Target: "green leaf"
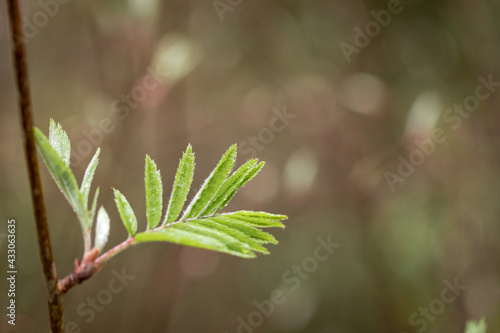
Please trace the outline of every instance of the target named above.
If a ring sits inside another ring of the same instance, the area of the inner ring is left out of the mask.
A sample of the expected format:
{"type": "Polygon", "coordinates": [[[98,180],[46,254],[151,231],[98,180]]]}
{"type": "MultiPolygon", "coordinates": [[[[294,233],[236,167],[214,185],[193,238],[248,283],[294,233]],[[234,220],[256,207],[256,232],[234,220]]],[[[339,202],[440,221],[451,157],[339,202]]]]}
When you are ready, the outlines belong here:
{"type": "Polygon", "coordinates": [[[88,198],[95,171],[99,161],[100,148],[98,148],[95,154],[89,164],[85,172],[80,189],[80,191],[82,194],[84,202],[87,208],[88,202],[88,198]]]}
{"type": "Polygon", "coordinates": [[[96,229],[95,239],[94,246],[98,248],[101,252],[107,242],[109,234],[110,226],[110,220],[108,215],[104,208],[101,206],[98,212],[97,218],[96,229]]]}
{"type": "Polygon", "coordinates": [[[237,146],[236,145],[232,145],[223,156],[216,167],[205,181],[203,185],[193,199],[186,210],[182,218],[182,220],[190,218],[198,217],[200,214],[211,201],[216,194],[230,172],[235,162],[237,146]]]}
{"type": "Polygon", "coordinates": [[[172,242],[177,244],[198,247],[217,251],[246,258],[251,258],[255,257],[255,252],[260,252],[266,254],[270,252],[260,244],[272,243],[276,244],[277,242],[273,236],[258,229],[259,227],[283,226],[279,221],[283,220],[287,216],[258,212],[241,211],[239,212],[189,220],[185,222],[178,222],[162,229],[136,234],[135,238],[136,242],[165,241],[172,242]]]}
{"type": "Polygon", "coordinates": [[[172,227],[175,229],[179,229],[192,232],[219,240],[224,244],[227,250],[231,252],[238,253],[243,256],[248,257],[255,257],[255,255],[248,244],[242,242],[236,238],[226,233],[216,229],[196,224],[198,220],[194,220],[195,223],[179,223],[172,227]]]}
{"type": "Polygon", "coordinates": [[[187,197],[192,182],[194,169],[195,165],[194,160],[194,153],[192,153],[192,148],[189,144],[181,159],[177,170],[169,202],[165,219],[163,224],[169,223],[174,221],[178,218],[187,197]]]}
{"type": "Polygon", "coordinates": [[[237,185],[240,186],[229,195],[226,198],[222,203],[220,206],[215,209],[214,213],[217,213],[226,206],[229,202],[234,196],[239,188],[243,187],[243,186],[257,175],[265,165],[265,162],[260,162],[252,168],[252,170],[246,174],[246,177],[237,185]]]}
{"type": "Polygon", "coordinates": [[[250,236],[256,241],[263,244],[269,243],[274,244],[278,243],[276,239],[270,234],[262,231],[258,229],[252,224],[222,216],[218,216],[210,218],[210,220],[220,224],[225,225],[229,227],[240,231],[246,235],[250,236]]]}
{"type": "Polygon", "coordinates": [[[130,205],[124,195],[120,193],[117,189],[113,189],[114,193],[115,201],[119,214],[124,225],[128,232],[131,237],[136,233],[137,229],[137,220],[135,215],[130,205]]]}
{"type": "MultiPolygon", "coordinates": [[[[268,250],[262,244],[277,244],[276,238],[260,228],[275,227],[285,228],[282,222],[287,216],[262,212],[242,211],[224,214],[218,214],[234,196],[237,191],[259,173],[265,163],[255,159],[248,161],[229,176],[234,165],[237,152],[236,144],[229,148],[189,204],[182,217],[178,220],[191,186],[195,163],[191,145],[188,146],[179,163],[166,214],[161,228],[157,227],[162,217],[162,202],[163,192],[161,176],[154,161],[147,154],[145,162],[145,179],[147,230],[137,234],[137,220],[134,212],[124,195],[118,189],[113,189],[115,202],[121,219],[130,237],[132,242],[167,241],[179,244],[213,250],[245,258],[254,258],[257,252],[268,254],[268,250]]],[[[99,159],[100,149],[98,148],[87,168],[80,189],[69,166],[71,148],[69,140],[61,126],[51,119],[49,140],[38,128],[34,129],[37,147],[52,176],[79,218],[82,228],[88,236],[94,219],[100,187],[96,189],[90,210],[87,210],[90,190],[99,159]]],[[[109,237],[110,219],[104,208],[100,207],[96,217],[95,247],[102,251],[109,237]]]]}
{"type": "Polygon", "coordinates": [[[264,212],[242,211],[237,211],[237,212],[222,214],[218,215],[219,217],[228,218],[251,225],[261,228],[271,227],[275,227],[286,228],[280,221],[287,219],[287,215],[282,215],[272,214],[264,212]]]}
{"type": "Polygon", "coordinates": [[[253,159],[248,161],[243,165],[228,178],[224,182],[210,203],[200,214],[200,216],[209,215],[217,213],[226,206],[240,188],[244,186],[249,181],[256,176],[259,171],[263,168],[265,162],[257,163],[258,159],[253,159]]]}
{"type": "Polygon", "coordinates": [[[224,214],[217,214],[233,197],[239,188],[240,188],[257,175],[264,165],[264,161],[259,164],[256,158],[245,163],[229,177],[228,176],[234,164],[236,153],[236,145],[229,148],[193,199],[181,219],[175,222],[183,205],[192,180],[194,165],[194,156],[189,145],[179,164],[165,220],[163,227],[136,234],[134,238],[136,242],[166,241],[182,245],[197,247],[221,252],[245,258],[252,258],[256,256],[255,251],[266,254],[270,253],[262,244],[277,243],[274,237],[259,228],[276,227],[285,228],[281,221],[287,219],[285,215],[272,214],[264,212],[242,211],[224,214]]]}
{"type": "Polygon", "coordinates": [[[61,124],[57,123],[51,118],[50,120],[49,133],[49,140],[50,144],[53,148],[58,154],[67,166],[69,166],[70,160],[71,151],[71,147],[69,139],[67,133],[63,130],[61,124]]]}
{"type": "Polygon", "coordinates": [[[245,258],[254,258],[255,254],[251,251],[249,247],[244,245],[236,239],[221,232],[218,232],[202,226],[191,225],[190,223],[178,223],[170,227],[162,229],[158,231],[139,233],[135,236],[135,242],[166,241],[178,244],[201,248],[218,251],[245,258]]]}
{"type": "Polygon", "coordinates": [[[260,252],[265,254],[269,254],[268,250],[265,248],[257,241],[250,236],[244,233],[237,229],[229,227],[229,226],[217,223],[215,220],[209,219],[196,219],[198,220],[191,221],[188,225],[196,225],[205,227],[211,229],[216,230],[235,239],[241,243],[244,247],[254,251],[260,252]]]}
{"type": "Polygon", "coordinates": [[[146,205],[146,211],[148,226],[149,229],[156,227],[160,221],[162,213],[162,197],[163,191],[161,177],[160,173],[157,169],[155,162],[146,154],[145,175],[146,205]]]}
{"type": "Polygon", "coordinates": [[[88,218],[89,218],[86,206],[83,200],[83,196],[79,189],[74,175],[68,165],[54,149],[47,138],[38,128],[34,128],[35,141],[38,149],[51,175],[62,192],[74,210],[81,224],[82,230],[87,230],[89,226],[88,218]]]}
{"type": "Polygon", "coordinates": [[[196,247],[211,250],[237,255],[240,253],[232,253],[224,244],[224,243],[214,238],[199,234],[174,228],[167,228],[159,231],[138,233],[134,238],[136,242],[141,242],[164,241],[182,245],[196,247]]]}
{"type": "Polygon", "coordinates": [[[93,223],[96,210],[97,198],[98,200],[99,192],[99,188],[98,186],[95,192],[92,204],[91,209],[89,212],[89,221],[90,229],[93,223]]]}

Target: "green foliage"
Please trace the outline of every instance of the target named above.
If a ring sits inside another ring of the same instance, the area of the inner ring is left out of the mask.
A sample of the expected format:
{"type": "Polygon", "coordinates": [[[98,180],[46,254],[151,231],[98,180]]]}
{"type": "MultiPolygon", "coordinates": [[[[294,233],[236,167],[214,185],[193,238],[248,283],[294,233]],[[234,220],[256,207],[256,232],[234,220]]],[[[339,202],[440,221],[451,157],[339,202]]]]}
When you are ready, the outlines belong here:
{"type": "Polygon", "coordinates": [[[175,243],[214,250],[246,258],[251,258],[255,257],[254,251],[266,254],[270,253],[260,244],[265,244],[269,243],[276,244],[277,242],[271,235],[258,229],[264,227],[285,227],[280,221],[287,218],[283,215],[276,215],[263,212],[256,212],[240,211],[232,213],[188,220],[189,221],[175,223],[168,228],[163,228],[156,231],[139,233],[135,237],[136,242],[159,241],[167,241],[175,243]]]}
{"type": "Polygon", "coordinates": [[[56,124],[54,120],[50,120],[49,139],[38,129],[34,128],[35,141],[38,149],[51,175],[59,188],[70,204],[77,216],[83,231],[90,231],[93,220],[98,194],[98,190],[96,191],[91,209],[88,211],[88,198],[95,171],[98,164],[98,158],[100,151],[99,147],[87,168],[80,188],[79,188],[74,175],[69,166],[71,151],[71,147],[70,142],[66,133],[62,128],[60,124],[56,124]]]}
{"type": "MultiPolygon", "coordinates": [[[[246,258],[251,258],[256,257],[252,250],[268,253],[261,250],[262,247],[253,246],[248,236],[246,240],[239,239],[221,228],[217,228],[217,224],[209,225],[204,225],[199,222],[211,223],[210,219],[200,220],[196,219],[185,223],[178,223],[170,227],[154,232],[137,234],[135,238],[137,242],[154,241],[167,241],[175,243],[213,250],[230,254],[246,258]]],[[[241,237],[246,237],[242,233],[241,237]]]]}
{"type": "Polygon", "coordinates": [[[204,209],[199,215],[207,215],[218,212],[228,204],[239,188],[243,186],[257,174],[261,170],[265,163],[265,162],[258,163],[258,159],[253,159],[248,161],[229,177],[224,182],[209,204],[204,209]]]}
{"type": "Polygon", "coordinates": [[[182,218],[183,221],[190,218],[198,217],[203,210],[210,202],[216,194],[230,172],[235,162],[237,145],[233,145],[224,154],[216,167],[208,177],[187,208],[182,218]]]}
{"type": "Polygon", "coordinates": [[[137,220],[134,212],[124,195],[121,194],[117,189],[113,189],[115,198],[115,202],[120,216],[122,221],[130,236],[132,236],[136,233],[137,229],[137,220]]]}
{"type": "Polygon", "coordinates": [[[256,159],[251,160],[242,165],[238,170],[228,177],[235,162],[236,154],[236,145],[232,145],[225,153],[214,170],[194,197],[180,220],[173,222],[181,211],[192,181],[194,165],[194,155],[191,151],[191,146],[188,146],[180,162],[175,179],[167,213],[166,223],[159,228],[136,234],[134,238],[136,242],[166,241],[174,243],[213,250],[245,258],[254,258],[256,251],[265,254],[270,253],[261,245],[269,243],[276,244],[277,242],[274,237],[259,229],[269,227],[284,227],[281,221],[288,217],[281,215],[276,215],[263,212],[241,211],[225,214],[217,214],[230,200],[240,188],[255,176],[264,166],[263,162],[259,163],[256,159]]]}
{"type": "MultiPolygon", "coordinates": [[[[53,148],[46,136],[39,130],[35,127],[34,131],[35,141],[38,149],[50,173],[57,185],[72,207],[76,214],[81,224],[82,230],[87,230],[89,227],[89,215],[86,209],[82,193],[80,191],[73,173],[63,158],[66,158],[66,155],[61,156],[58,152],[65,150],[56,145],[60,144],[60,140],[53,140],[56,146],[57,150],[53,148]]],[[[62,142],[61,146],[65,146],[66,144],[62,142]]]]}
{"type": "Polygon", "coordinates": [[[194,152],[193,154],[191,145],[189,145],[184,153],[182,158],[179,163],[174,182],[165,220],[163,224],[175,221],[178,217],[184,205],[192,182],[195,164],[194,161],[194,152]]]}
{"type": "Polygon", "coordinates": [[[50,144],[62,159],[67,166],[69,166],[70,160],[71,151],[71,147],[69,139],[66,132],[62,128],[60,124],[55,122],[53,119],[50,119],[49,140],[50,144]]]}
{"type": "Polygon", "coordinates": [[[84,200],[85,206],[86,208],[88,204],[88,198],[91,186],[97,165],[98,165],[98,157],[100,153],[100,148],[98,148],[96,152],[88,166],[84,175],[80,189],[80,191],[82,194],[84,200]]]}
{"type": "Polygon", "coordinates": [[[148,226],[149,229],[156,227],[160,221],[162,214],[163,195],[163,191],[161,177],[160,173],[157,169],[156,165],[152,159],[146,154],[145,175],[146,205],[146,211],[148,226]]]}
{"type": "MultiPolygon", "coordinates": [[[[195,164],[195,157],[189,144],[179,163],[166,212],[161,225],[163,209],[163,187],[160,173],[154,161],[147,155],[145,162],[145,186],[147,226],[145,231],[137,233],[137,218],[131,206],[123,194],[118,189],[113,189],[115,202],[121,219],[129,235],[127,246],[136,243],[162,241],[213,250],[245,258],[253,258],[258,253],[269,254],[268,250],[262,245],[278,243],[274,237],[261,229],[271,227],[285,228],[282,221],[286,219],[286,215],[277,215],[264,212],[240,211],[223,214],[219,213],[229,202],[240,188],[257,175],[265,164],[255,159],[249,160],[231,174],[237,154],[237,146],[233,145],[225,153],[209,176],[194,196],[180,218],[184,206],[192,183],[195,164]]],[[[89,194],[96,169],[100,152],[99,147],[87,168],[80,189],[69,166],[69,160],[71,149],[68,137],[60,125],[51,120],[49,140],[40,130],[35,128],[36,143],[42,157],[56,183],[68,200],[78,216],[84,232],[89,233],[96,213],[97,200],[99,195],[99,187],[95,191],[90,210],[87,210],[89,194]]],[[[106,210],[102,207],[98,210],[94,246],[102,251],[108,239],[110,227],[110,220],[106,210]]]]}
{"type": "Polygon", "coordinates": [[[486,333],[487,327],[486,323],[484,318],[479,321],[469,321],[466,326],[465,333],[486,333]]]}
{"type": "Polygon", "coordinates": [[[99,194],[99,187],[98,187],[95,192],[92,204],[91,209],[89,212],[90,225],[92,225],[94,218],[97,205],[97,201],[99,194]]]}

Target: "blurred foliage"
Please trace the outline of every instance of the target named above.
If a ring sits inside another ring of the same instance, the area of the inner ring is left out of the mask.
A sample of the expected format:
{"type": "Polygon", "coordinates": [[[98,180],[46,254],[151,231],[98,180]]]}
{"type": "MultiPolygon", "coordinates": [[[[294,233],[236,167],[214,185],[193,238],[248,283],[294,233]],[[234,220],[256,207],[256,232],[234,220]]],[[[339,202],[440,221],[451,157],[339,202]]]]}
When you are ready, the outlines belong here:
{"type": "Polygon", "coordinates": [[[477,321],[471,321],[467,323],[466,328],[466,332],[464,333],[486,333],[487,326],[483,318],[482,320],[475,322],[477,321]]]}
{"type": "MultiPolygon", "coordinates": [[[[232,8],[224,12],[222,21],[212,1],[156,0],[97,1],[61,3],[56,13],[44,22],[39,2],[22,2],[26,28],[30,35],[27,46],[36,123],[45,133],[49,116],[62,123],[80,155],[71,156],[76,178],[80,181],[97,145],[104,151],[94,182],[101,185],[101,204],[112,208],[112,187],[119,187],[138,211],[145,211],[142,176],[144,152],[162,166],[165,184],[172,183],[179,154],[189,142],[198,153],[198,175],[208,174],[221,149],[235,142],[268,163],[258,178],[246,186],[228,207],[281,212],[289,216],[286,230],[274,233],[280,243],[270,255],[249,262],[216,253],[164,244],[144,245],[120,255],[95,277],[65,296],[65,317],[84,332],[236,332],[239,317],[246,321],[276,288],[284,291],[285,301],[252,330],[256,332],[416,332],[423,324],[411,324],[411,315],[429,307],[433,318],[426,321],[426,332],[463,332],[467,319],[485,317],[491,332],[499,331],[500,274],[499,255],[500,180],[499,91],[494,91],[473,110],[452,123],[443,116],[474,95],[481,77],[500,82],[500,2],[492,0],[464,1],[401,1],[401,9],[373,38],[347,61],[339,45],[355,42],[357,26],[362,31],[393,1],[344,0],[220,1],[232,8]],[[386,179],[387,172],[398,173],[399,163],[432,137],[432,129],[442,129],[446,136],[414,171],[391,189],[386,179]],[[135,277],[90,319],[87,297],[101,297],[114,275],[112,269],[135,277]],[[310,264],[320,236],[342,245],[314,269],[310,264]],[[440,301],[448,280],[468,287],[450,303],[440,301]],[[286,280],[295,265],[311,269],[294,291],[286,280]],[[154,265],[142,258],[160,258],[166,264],[154,265]]],[[[1,216],[17,220],[18,260],[18,332],[45,332],[48,326],[21,136],[4,5],[0,9],[0,94],[1,216]]],[[[42,167],[45,195],[58,274],[66,275],[81,252],[80,230],[75,227],[73,213],[42,167]]],[[[110,210],[112,244],[126,237],[117,212],[110,210]]],[[[200,186],[203,179],[195,177],[193,186],[200,186]]],[[[0,238],[3,263],[5,241],[0,238]]],[[[0,332],[9,329],[2,320],[0,332]]]]}

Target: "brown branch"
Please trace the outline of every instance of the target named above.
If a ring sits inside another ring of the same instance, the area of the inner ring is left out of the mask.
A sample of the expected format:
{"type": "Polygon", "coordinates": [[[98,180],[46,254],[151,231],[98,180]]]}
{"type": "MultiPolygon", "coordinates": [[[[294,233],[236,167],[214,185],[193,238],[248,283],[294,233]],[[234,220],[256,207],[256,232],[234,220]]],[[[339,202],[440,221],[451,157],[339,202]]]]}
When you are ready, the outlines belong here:
{"type": "Polygon", "coordinates": [[[7,0],[9,19],[11,31],[12,52],[14,61],[22,124],[26,159],[29,175],[38,240],[40,256],[48,294],[48,303],[51,331],[54,333],[64,332],[63,325],[63,310],[61,297],[57,292],[57,277],[55,265],[53,259],[48,226],[47,222],[42,189],[37,160],[36,150],[33,133],[33,121],[27,67],[21,25],[18,0],[7,0]]]}
{"type": "Polygon", "coordinates": [[[75,259],[73,271],[68,275],[62,279],[58,280],[58,292],[60,295],[65,294],[68,290],[77,285],[81,283],[89,278],[99,271],[103,266],[103,265],[96,264],[95,260],[100,252],[98,248],[94,248],[87,252],[81,262],[77,259],[75,259]]]}
{"type": "Polygon", "coordinates": [[[131,237],[99,256],[100,252],[98,248],[94,247],[84,255],[82,261],[75,259],[73,271],[63,278],[58,281],[58,294],[65,294],[70,289],[88,279],[101,270],[105,263],[112,257],[134,244],[135,238],[131,237]]]}

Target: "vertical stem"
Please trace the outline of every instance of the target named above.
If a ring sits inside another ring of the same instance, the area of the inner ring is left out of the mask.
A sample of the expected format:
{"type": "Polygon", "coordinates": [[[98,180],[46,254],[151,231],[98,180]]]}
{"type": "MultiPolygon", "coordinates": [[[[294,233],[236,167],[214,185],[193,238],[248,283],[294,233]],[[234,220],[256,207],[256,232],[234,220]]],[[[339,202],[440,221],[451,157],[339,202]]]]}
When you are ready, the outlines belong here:
{"type": "Polygon", "coordinates": [[[29,83],[21,25],[18,0],[7,0],[9,19],[11,31],[12,51],[16,74],[17,87],[18,91],[26,158],[30,181],[31,190],[38,240],[39,249],[48,295],[48,306],[49,310],[51,331],[54,333],[59,333],[63,332],[63,315],[62,298],[57,292],[57,277],[55,265],[53,259],[48,227],[37,160],[36,150],[33,133],[33,121],[29,87],[29,83]]]}

